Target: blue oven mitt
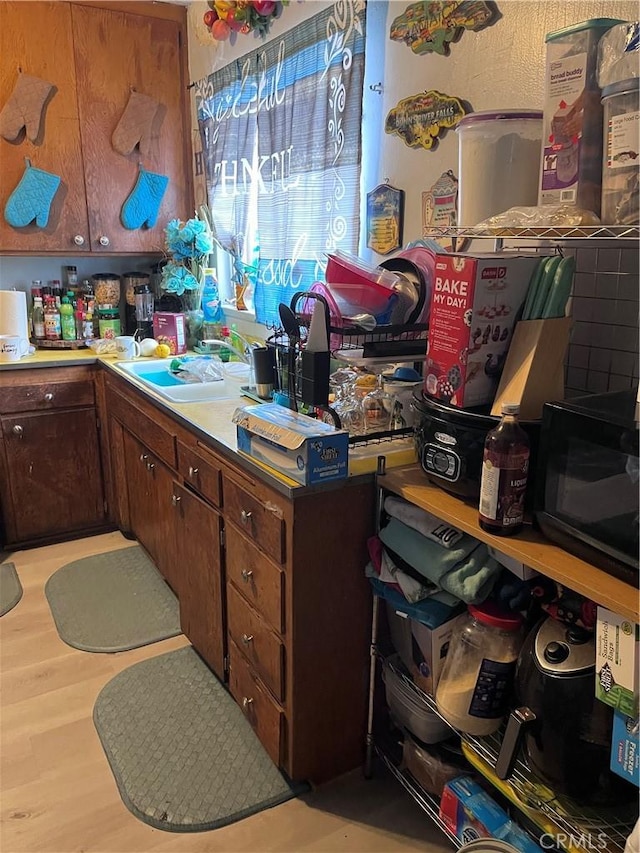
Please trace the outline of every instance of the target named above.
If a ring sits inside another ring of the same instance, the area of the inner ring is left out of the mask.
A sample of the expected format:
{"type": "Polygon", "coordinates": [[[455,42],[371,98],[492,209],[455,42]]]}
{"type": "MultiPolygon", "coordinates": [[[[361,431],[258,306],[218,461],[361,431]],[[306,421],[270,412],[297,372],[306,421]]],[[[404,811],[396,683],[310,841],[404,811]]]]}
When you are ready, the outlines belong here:
{"type": "Polygon", "coordinates": [[[130,230],[135,230],[143,227],[152,228],[156,224],[160,206],[169,181],[169,177],[159,174],[150,172],[141,167],[138,178],[134,188],[122,206],[120,219],[124,227],[130,230]]]}
{"type": "Polygon", "coordinates": [[[4,211],[4,217],[8,224],[17,228],[27,226],[35,219],[38,227],[45,228],[48,222],[51,204],[61,182],[60,177],[32,166],[30,160],[26,159],[27,166],[21,180],[8,199],[4,211]]]}

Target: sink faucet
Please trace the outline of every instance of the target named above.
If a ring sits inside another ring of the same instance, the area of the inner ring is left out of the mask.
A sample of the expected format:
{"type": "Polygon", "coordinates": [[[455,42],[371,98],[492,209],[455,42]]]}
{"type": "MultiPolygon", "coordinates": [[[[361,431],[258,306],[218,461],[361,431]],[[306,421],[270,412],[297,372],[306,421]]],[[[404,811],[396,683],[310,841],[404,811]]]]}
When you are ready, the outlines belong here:
{"type": "MultiPolygon", "coordinates": [[[[218,339],[203,339],[200,344],[209,347],[215,347],[221,350],[225,349],[235,354],[240,360],[246,364],[251,365],[251,358],[244,352],[239,351],[236,347],[226,341],[218,339]]],[[[242,336],[238,335],[250,353],[251,350],[251,346],[242,336]]]]}

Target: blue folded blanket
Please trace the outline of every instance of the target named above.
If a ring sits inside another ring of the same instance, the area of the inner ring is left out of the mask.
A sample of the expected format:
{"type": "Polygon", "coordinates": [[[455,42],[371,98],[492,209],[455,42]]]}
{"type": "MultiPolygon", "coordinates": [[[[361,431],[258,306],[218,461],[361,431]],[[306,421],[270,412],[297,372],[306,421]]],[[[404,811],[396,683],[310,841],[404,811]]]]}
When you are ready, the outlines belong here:
{"type": "Polygon", "coordinates": [[[452,548],[446,549],[435,542],[429,540],[418,532],[395,518],[391,518],[386,526],[380,530],[379,537],[386,547],[397,554],[418,572],[434,584],[469,604],[475,604],[484,601],[490,593],[495,582],[501,571],[501,566],[490,556],[485,545],[467,534],[452,548]]]}

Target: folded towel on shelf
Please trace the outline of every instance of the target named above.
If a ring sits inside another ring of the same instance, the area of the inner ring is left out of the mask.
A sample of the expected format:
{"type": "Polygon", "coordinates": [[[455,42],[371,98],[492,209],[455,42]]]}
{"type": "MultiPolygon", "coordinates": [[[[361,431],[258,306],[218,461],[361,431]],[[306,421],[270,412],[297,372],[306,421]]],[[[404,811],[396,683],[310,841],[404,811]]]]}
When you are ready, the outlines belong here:
{"type": "Polygon", "coordinates": [[[395,564],[392,557],[385,551],[379,538],[375,536],[369,539],[367,543],[370,556],[376,576],[384,583],[390,584],[397,588],[404,596],[408,602],[417,602],[438,591],[438,587],[424,579],[418,580],[403,571],[395,564]]]}
{"type": "Polygon", "coordinates": [[[445,548],[450,549],[460,541],[465,534],[461,531],[434,515],[400,498],[389,496],[384,500],[384,509],[390,516],[398,519],[419,532],[432,541],[436,542],[445,548]]]}
{"type": "Polygon", "coordinates": [[[423,536],[414,529],[395,518],[391,518],[388,523],[380,531],[380,539],[387,548],[396,553],[423,576],[436,585],[467,603],[475,604],[484,601],[490,593],[502,567],[489,555],[486,545],[465,534],[455,547],[447,550],[423,536]]]}

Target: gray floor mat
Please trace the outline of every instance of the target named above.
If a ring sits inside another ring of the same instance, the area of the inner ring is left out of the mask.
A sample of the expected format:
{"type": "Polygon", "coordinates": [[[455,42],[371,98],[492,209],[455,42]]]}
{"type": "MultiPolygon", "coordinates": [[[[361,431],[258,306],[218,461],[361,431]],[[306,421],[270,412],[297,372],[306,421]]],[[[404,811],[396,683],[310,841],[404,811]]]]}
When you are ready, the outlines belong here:
{"type": "Polygon", "coordinates": [[[225,825],[287,800],[308,789],[306,785],[293,788],[270,759],[242,712],[220,682],[190,646],[136,664],[119,674],[103,688],[95,703],[94,722],[124,802],[134,815],[156,828],[177,832],[204,831],[225,825]]]}
{"type": "Polygon", "coordinates": [[[84,558],[63,566],[50,577],[45,587],[45,591],[59,635],[67,644],[84,651],[109,653],[132,649],[181,634],[177,598],[139,545],[84,558]]]}
{"type": "Polygon", "coordinates": [[[7,562],[0,565],[0,616],[4,615],[12,609],[20,600],[23,594],[23,589],[19,579],[13,562],[7,562]]]}

